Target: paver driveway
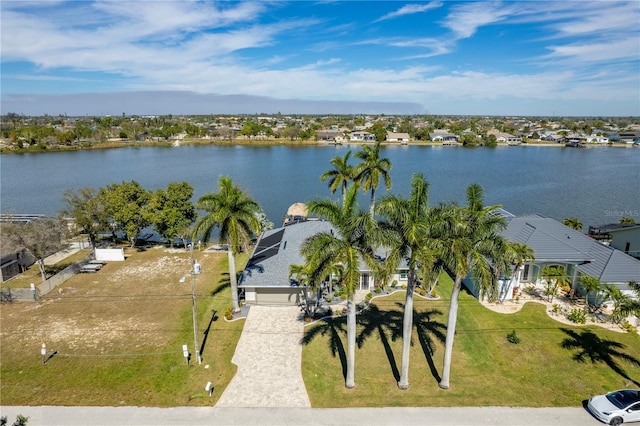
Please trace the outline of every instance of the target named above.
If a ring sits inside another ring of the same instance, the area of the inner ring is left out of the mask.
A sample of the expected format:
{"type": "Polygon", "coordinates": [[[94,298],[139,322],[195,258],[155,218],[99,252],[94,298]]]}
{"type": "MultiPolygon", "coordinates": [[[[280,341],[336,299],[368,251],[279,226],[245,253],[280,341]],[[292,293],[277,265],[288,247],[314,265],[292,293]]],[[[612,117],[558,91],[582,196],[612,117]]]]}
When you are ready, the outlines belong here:
{"type": "Polygon", "coordinates": [[[302,347],[300,342],[304,331],[304,324],[300,319],[300,310],[296,307],[278,307],[252,306],[250,310],[232,360],[238,367],[238,371],[218,401],[215,407],[310,407],[310,401],[301,374],[301,365],[302,347]]]}

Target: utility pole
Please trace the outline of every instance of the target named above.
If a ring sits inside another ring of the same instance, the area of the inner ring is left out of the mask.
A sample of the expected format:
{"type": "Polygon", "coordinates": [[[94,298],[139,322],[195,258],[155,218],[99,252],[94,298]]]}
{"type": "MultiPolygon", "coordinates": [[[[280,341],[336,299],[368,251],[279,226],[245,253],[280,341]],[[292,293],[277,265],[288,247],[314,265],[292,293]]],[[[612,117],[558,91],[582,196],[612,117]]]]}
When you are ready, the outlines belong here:
{"type": "MultiPolygon", "coordinates": [[[[192,241],[190,244],[190,257],[191,267],[190,271],[191,277],[192,301],[193,315],[194,341],[195,354],[198,364],[201,364],[201,360],[198,343],[197,311],[196,306],[195,282],[196,268],[196,264],[193,257],[194,245],[192,241]]],[[[198,263],[198,270],[200,266],[198,263]]],[[[199,269],[197,273],[200,273],[199,269]]]]}

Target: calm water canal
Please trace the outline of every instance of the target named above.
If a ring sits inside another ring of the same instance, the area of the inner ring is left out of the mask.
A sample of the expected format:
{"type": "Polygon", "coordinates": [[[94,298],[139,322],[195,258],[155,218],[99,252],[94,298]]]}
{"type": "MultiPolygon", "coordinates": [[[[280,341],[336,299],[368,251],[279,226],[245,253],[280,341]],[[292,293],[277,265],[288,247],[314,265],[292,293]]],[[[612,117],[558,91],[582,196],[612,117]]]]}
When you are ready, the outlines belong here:
{"type": "MultiPolygon", "coordinates": [[[[64,207],[61,198],[64,190],[85,187],[99,188],[112,183],[135,180],[148,190],[164,187],[171,182],[188,181],[195,189],[195,198],[217,189],[217,180],[220,175],[227,175],[244,188],[262,205],[269,219],[279,225],[289,205],[315,197],[331,197],[326,184],[319,181],[320,174],[330,169],[330,159],[349,150],[358,151],[358,146],[345,147],[323,146],[311,147],[184,146],[161,148],[133,148],[0,156],[0,210],[4,213],[41,213],[54,215],[64,207]]],[[[467,149],[456,147],[391,146],[383,148],[383,155],[392,161],[392,192],[407,194],[412,173],[422,172],[430,183],[430,200],[432,205],[442,201],[456,200],[464,203],[465,189],[471,183],[480,183],[485,189],[487,204],[499,204],[514,214],[537,213],[560,220],[569,216],[579,218],[585,226],[619,221],[621,215],[633,217],[640,223],[640,149],[626,148],[591,148],[583,149],[529,146],[467,149]]],[[[362,196],[362,207],[367,208],[369,198],[362,196]]]]}

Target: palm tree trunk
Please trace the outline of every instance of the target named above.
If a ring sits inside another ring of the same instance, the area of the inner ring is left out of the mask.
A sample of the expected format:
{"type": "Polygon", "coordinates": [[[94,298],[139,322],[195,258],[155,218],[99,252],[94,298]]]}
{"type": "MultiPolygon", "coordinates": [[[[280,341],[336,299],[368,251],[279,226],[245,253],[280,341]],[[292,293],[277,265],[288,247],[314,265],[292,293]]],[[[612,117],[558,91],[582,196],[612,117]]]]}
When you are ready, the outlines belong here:
{"type": "Polygon", "coordinates": [[[239,312],[240,310],[238,299],[237,279],[236,274],[235,261],[234,254],[232,251],[230,243],[228,249],[228,260],[229,266],[230,282],[232,301],[232,307],[234,312],[239,312]]]}
{"type": "Polygon", "coordinates": [[[403,326],[403,335],[402,340],[403,344],[402,348],[401,371],[400,379],[398,382],[398,386],[401,390],[405,390],[409,388],[409,379],[408,379],[410,355],[410,350],[413,322],[413,302],[414,288],[415,284],[414,279],[415,272],[413,268],[410,268],[408,276],[408,283],[406,291],[406,296],[404,309],[403,326]]]}
{"type": "Polygon", "coordinates": [[[450,386],[449,382],[452,353],[457,319],[457,314],[459,302],[459,294],[461,289],[463,276],[457,275],[455,281],[451,296],[448,318],[446,339],[445,342],[445,348],[442,378],[438,386],[443,389],[448,389],[450,386]]]}
{"type": "Polygon", "coordinates": [[[347,367],[345,387],[349,389],[355,387],[355,354],[356,332],[356,317],[355,306],[352,295],[347,300],[347,367]]]}
{"type": "Polygon", "coordinates": [[[372,186],[371,192],[370,207],[370,214],[372,218],[374,217],[375,199],[375,190],[372,186]]]}

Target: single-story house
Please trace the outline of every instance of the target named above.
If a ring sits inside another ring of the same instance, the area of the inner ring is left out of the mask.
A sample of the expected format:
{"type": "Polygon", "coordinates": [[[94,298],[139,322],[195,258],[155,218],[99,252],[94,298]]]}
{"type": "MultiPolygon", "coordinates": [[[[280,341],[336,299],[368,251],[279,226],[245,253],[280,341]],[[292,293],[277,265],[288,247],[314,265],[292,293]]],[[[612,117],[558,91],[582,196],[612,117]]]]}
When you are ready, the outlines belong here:
{"type": "Polygon", "coordinates": [[[489,135],[493,135],[496,137],[496,141],[501,143],[505,143],[509,145],[519,145],[523,142],[521,137],[512,135],[508,133],[502,132],[495,130],[491,130],[486,133],[489,135]]]}
{"type": "Polygon", "coordinates": [[[430,133],[428,138],[432,141],[439,141],[443,142],[443,144],[447,142],[458,142],[460,138],[456,135],[451,133],[445,132],[436,132],[434,133],[430,133]]]}
{"type": "Polygon", "coordinates": [[[335,130],[320,130],[316,131],[317,140],[322,141],[329,141],[333,142],[338,137],[343,137],[343,132],[335,130]]]}
{"type": "Polygon", "coordinates": [[[376,136],[374,134],[364,131],[355,131],[350,133],[349,137],[350,141],[361,141],[365,142],[374,141],[376,140],[376,136]]]}
{"type": "MultiPolygon", "coordinates": [[[[516,275],[512,283],[510,277],[505,277],[501,280],[502,290],[506,291],[505,301],[513,297],[513,289],[524,283],[541,283],[540,271],[547,266],[558,266],[564,269],[571,281],[572,289],[580,293],[584,293],[579,284],[580,277],[585,274],[599,279],[602,283],[613,284],[629,296],[633,293],[627,282],[634,281],[640,282],[640,261],[614,248],[600,242],[553,219],[537,215],[528,215],[516,217],[507,217],[508,225],[501,235],[511,241],[526,244],[535,251],[535,260],[524,266],[516,275]]],[[[471,279],[467,278],[464,283],[477,296],[478,292],[471,279]]]]}
{"type": "MultiPolygon", "coordinates": [[[[300,253],[300,247],[305,239],[320,232],[335,232],[330,222],[319,220],[311,219],[293,222],[283,227],[267,231],[261,235],[241,276],[238,285],[240,291],[244,291],[245,302],[249,305],[298,305],[303,302],[305,295],[305,289],[294,279],[289,277],[289,271],[290,265],[304,265],[304,258],[300,253]]],[[[358,290],[371,291],[375,285],[371,271],[362,263],[360,281],[358,290]]],[[[406,265],[401,265],[396,274],[392,277],[399,285],[406,284],[408,269],[406,265]]]]}
{"type": "Polygon", "coordinates": [[[410,140],[410,135],[407,133],[403,133],[387,132],[386,139],[387,141],[392,142],[399,142],[405,144],[409,142],[410,140]]]}

